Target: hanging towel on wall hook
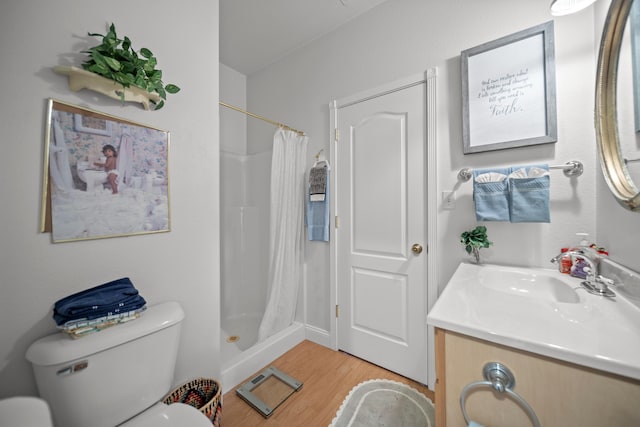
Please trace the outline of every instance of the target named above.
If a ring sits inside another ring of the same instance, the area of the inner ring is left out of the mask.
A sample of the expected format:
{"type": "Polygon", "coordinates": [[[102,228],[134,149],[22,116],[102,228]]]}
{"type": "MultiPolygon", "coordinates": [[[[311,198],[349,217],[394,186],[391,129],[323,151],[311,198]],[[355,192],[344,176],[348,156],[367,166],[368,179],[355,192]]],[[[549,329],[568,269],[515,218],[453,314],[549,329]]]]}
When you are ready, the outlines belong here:
{"type": "Polygon", "coordinates": [[[325,201],[327,189],[328,173],[331,170],[329,162],[321,156],[323,150],[320,150],[316,155],[316,159],[309,173],[309,191],[310,201],[314,202],[319,201],[325,201]]]}
{"type": "Polygon", "coordinates": [[[330,164],[326,159],[321,158],[322,150],[316,156],[316,161],[309,172],[309,179],[307,201],[306,221],[308,228],[308,236],[310,240],[329,241],[329,213],[330,209],[329,192],[329,186],[330,164]]]}
{"type": "Polygon", "coordinates": [[[326,184],[325,189],[324,199],[315,201],[311,200],[312,194],[307,194],[306,213],[306,222],[308,229],[308,239],[311,241],[329,241],[330,215],[330,193],[329,172],[328,168],[322,168],[325,173],[325,180],[326,184]]]}
{"type": "Polygon", "coordinates": [[[321,149],[315,156],[316,160],[309,172],[309,177],[307,201],[306,220],[308,228],[308,240],[329,241],[329,219],[330,215],[329,192],[329,178],[331,167],[329,163],[323,155],[324,149],[321,149]]]}

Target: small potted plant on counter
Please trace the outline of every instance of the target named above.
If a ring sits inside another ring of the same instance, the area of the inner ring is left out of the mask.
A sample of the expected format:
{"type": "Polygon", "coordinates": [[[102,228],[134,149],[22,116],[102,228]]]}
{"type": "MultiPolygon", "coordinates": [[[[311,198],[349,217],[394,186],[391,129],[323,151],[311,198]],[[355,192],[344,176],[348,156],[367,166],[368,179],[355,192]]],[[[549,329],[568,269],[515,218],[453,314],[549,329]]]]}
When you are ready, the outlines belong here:
{"type": "Polygon", "coordinates": [[[487,248],[494,243],[489,241],[487,235],[487,230],[485,226],[478,226],[474,229],[469,231],[462,232],[460,242],[464,245],[465,249],[468,254],[473,254],[476,264],[480,264],[480,254],[479,252],[481,248],[487,248]]]}

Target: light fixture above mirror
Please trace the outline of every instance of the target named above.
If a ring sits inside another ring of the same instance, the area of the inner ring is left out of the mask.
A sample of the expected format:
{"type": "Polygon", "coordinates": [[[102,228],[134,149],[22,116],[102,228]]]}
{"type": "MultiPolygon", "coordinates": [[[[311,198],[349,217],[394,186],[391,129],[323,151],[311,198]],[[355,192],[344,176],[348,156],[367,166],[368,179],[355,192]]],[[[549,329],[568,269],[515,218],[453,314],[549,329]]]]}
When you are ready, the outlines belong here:
{"type": "Polygon", "coordinates": [[[597,0],[553,0],[550,7],[551,14],[555,16],[561,16],[571,14],[579,11],[593,4],[597,0]]]}

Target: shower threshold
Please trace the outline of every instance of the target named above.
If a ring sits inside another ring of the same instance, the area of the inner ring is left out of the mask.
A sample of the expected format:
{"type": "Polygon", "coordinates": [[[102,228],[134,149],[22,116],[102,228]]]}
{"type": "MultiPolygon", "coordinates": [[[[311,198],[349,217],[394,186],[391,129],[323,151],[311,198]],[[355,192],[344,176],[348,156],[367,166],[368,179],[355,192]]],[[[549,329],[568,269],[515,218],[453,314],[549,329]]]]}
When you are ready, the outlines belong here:
{"type": "Polygon", "coordinates": [[[280,405],[295,392],[302,388],[303,384],[274,367],[269,367],[255,377],[238,388],[236,392],[241,398],[267,419],[275,410],[280,405]]]}

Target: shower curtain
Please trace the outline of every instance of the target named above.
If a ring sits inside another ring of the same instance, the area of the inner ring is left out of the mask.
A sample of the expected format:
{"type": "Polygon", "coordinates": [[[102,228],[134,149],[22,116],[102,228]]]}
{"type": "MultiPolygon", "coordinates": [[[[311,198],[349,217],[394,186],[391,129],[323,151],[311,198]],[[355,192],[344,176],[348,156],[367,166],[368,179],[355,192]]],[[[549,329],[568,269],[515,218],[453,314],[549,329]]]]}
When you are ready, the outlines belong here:
{"type": "Polygon", "coordinates": [[[258,343],[289,326],[294,320],[299,285],[302,279],[305,190],[305,167],[308,138],[292,131],[279,128],[274,134],[271,175],[270,227],[268,293],[266,309],[258,331],[258,343]]]}

